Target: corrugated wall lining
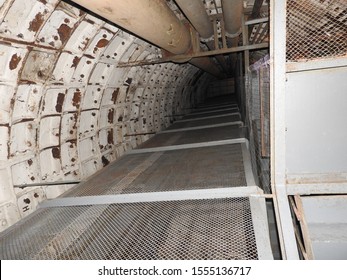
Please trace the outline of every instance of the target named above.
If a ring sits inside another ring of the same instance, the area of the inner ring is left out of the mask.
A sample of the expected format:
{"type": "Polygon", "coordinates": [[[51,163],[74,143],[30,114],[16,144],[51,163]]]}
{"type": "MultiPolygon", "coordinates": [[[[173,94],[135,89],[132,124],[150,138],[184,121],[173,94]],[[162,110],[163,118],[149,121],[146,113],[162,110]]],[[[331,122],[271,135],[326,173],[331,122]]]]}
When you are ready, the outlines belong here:
{"type": "Polygon", "coordinates": [[[173,115],[183,113],[185,109],[203,100],[204,90],[212,77],[206,74],[201,75],[198,69],[188,64],[180,65],[170,63],[142,67],[116,68],[118,61],[141,60],[158,56],[157,48],[109,24],[59,0],[0,0],[0,131],[0,230],[3,230],[21,218],[32,212],[40,201],[57,196],[68,189],[69,185],[34,187],[21,189],[12,187],[15,185],[76,180],[84,179],[119,157],[127,150],[135,147],[148,139],[151,135],[125,136],[129,134],[139,134],[161,130],[169,125],[173,115]]]}

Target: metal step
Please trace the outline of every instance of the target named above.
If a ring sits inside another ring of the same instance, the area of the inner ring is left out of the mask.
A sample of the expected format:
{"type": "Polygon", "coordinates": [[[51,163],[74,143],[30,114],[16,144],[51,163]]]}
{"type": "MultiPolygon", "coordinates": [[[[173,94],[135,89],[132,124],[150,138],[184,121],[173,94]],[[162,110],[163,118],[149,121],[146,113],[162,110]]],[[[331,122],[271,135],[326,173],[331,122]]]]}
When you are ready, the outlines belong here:
{"type": "Polygon", "coordinates": [[[180,123],[185,125],[186,130],[159,134],[80,184],[59,198],[43,202],[40,209],[0,235],[0,259],[246,259],[273,259],[270,241],[265,200],[260,189],[255,184],[247,143],[242,128],[238,125],[221,126],[217,124],[225,123],[225,117],[218,117],[218,111],[215,118],[208,112],[208,117],[180,123]],[[210,127],[212,119],[217,127],[210,127]],[[197,123],[205,127],[195,129],[197,123]]]}

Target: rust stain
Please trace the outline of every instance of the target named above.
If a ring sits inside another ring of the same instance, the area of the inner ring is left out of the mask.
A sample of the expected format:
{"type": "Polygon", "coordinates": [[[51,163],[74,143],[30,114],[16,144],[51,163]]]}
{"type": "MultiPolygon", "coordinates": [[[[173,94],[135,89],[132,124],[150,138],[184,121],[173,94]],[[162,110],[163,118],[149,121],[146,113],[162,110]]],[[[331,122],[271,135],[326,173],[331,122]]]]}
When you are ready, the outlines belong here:
{"type": "Polygon", "coordinates": [[[39,13],[38,13],[33,20],[29,23],[29,27],[28,30],[31,31],[35,32],[39,31],[39,30],[42,25],[44,21],[44,19],[43,14],[39,13]]]}
{"type": "Polygon", "coordinates": [[[45,6],[47,3],[47,1],[45,0],[37,0],[40,2],[44,4],[45,6]]]}
{"type": "Polygon", "coordinates": [[[81,59],[80,57],[76,56],[75,56],[73,60],[73,62],[71,66],[71,68],[76,68],[81,59]]]}
{"type": "Polygon", "coordinates": [[[108,144],[114,144],[113,131],[113,129],[110,129],[108,132],[107,138],[108,144]]]}
{"type": "Polygon", "coordinates": [[[131,85],[132,81],[132,78],[127,78],[127,79],[124,84],[126,86],[127,86],[131,85]]]}
{"type": "Polygon", "coordinates": [[[18,65],[22,58],[16,54],[15,53],[12,57],[10,62],[9,65],[10,70],[12,70],[16,69],[18,65]]]}
{"type": "Polygon", "coordinates": [[[33,163],[34,162],[30,159],[27,161],[29,165],[30,167],[33,163]]]}
{"type": "Polygon", "coordinates": [[[60,155],[61,157],[60,153],[60,149],[57,147],[56,147],[52,149],[52,154],[53,158],[58,159],[60,159],[60,155]]]}
{"type": "Polygon", "coordinates": [[[57,32],[58,30],[58,34],[60,38],[60,39],[63,43],[67,41],[70,36],[71,30],[71,29],[68,25],[64,24],[63,24],[58,28],[57,32]]]}
{"type": "Polygon", "coordinates": [[[98,48],[104,48],[109,42],[110,41],[106,39],[103,39],[99,40],[96,46],[98,48]]]}
{"type": "Polygon", "coordinates": [[[60,113],[61,111],[62,113],[62,107],[64,102],[65,96],[65,94],[61,93],[59,93],[57,97],[57,101],[56,101],[57,103],[55,107],[56,111],[60,113]]]}
{"type": "Polygon", "coordinates": [[[81,99],[81,93],[78,89],[74,94],[72,101],[72,105],[76,107],[77,108],[79,108],[80,103],[81,99]]]}
{"type": "Polygon", "coordinates": [[[114,115],[114,109],[110,109],[108,113],[108,123],[112,124],[113,123],[114,115]]]}
{"type": "Polygon", "coordinates": [[[112,96],[112,100],[114,104],[116,103],[120,88],[115,88],[117,89],[113,91],[112,96]]]}
{"type": "Polygon", "coordinates": [[[101,161],[102,159],[103,167],[107,166],[110,162],[108,159],[107,160],[105,156],[102,156],[101,161]]]}

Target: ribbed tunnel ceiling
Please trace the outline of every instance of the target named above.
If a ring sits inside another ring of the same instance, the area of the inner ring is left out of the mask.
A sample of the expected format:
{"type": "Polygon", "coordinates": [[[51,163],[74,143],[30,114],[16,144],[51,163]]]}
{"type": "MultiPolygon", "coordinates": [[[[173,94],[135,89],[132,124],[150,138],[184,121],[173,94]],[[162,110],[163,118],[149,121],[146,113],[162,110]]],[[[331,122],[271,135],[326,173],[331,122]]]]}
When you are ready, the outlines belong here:
{"type": "Polygon", "coordinates": [[[2,230],[33,211],[39,202],[47,198],[55,197],[68,189],[70,185],[45,186],[45,183],[60,181],[79,181],[87,177],[122,155],[125,151],[138,145],[151,136],[145,133],[158,131],[169,125],[175,114],[181,114],[204,98],[203,94],[209,82],[214,79],[211,75],[202,73],[199,69],[189,64],[177,64],[169,63],[140,67],[116,68],[119,62],[148,59],[157,57],[159,52],[157,48],[113,25],[59,0],[0,0],[0,66],[0,161],[0,229],[2,230]],[[24,184],[38,184],[38,187],[17,188],[24,184]]]}

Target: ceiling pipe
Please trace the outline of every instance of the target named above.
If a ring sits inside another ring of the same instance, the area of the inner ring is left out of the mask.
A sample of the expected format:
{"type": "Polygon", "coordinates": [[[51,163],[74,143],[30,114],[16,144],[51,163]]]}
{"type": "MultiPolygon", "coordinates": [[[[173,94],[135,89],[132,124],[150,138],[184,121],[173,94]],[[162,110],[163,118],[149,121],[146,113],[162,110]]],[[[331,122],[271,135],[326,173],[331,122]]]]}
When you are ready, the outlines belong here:
{"type": "MultiPolygon", "coordinates": [[[[238,45],[239,37],[242,32],[242,26],[243,4],[243,0],[221,0],[223,14],[227,40],[229,47],[237,47],[238,45]]],[[[229,56],[230,60],[230,64],[233,70],[231,71],[235,72],[236,58],[237,58],[236,54],[232,54],[229,56]]]]}
{"type": "Polygon", "coordinates": [[[189,61],[191,64],[199,68],[200,68],[214,76],[220,78],[224,78],[224,75],[222,75],[218,67],[217,66],[210,58],[206,57],[197,57],[199,58],[194,58],[189,61]]]}
{"type": "Polygon", "coordinates": [[[222,0],[222,7],[225,25],[226,33],[227,37],[229,37],[229,41],[231,45],[231,47],[236,47],[238,43],[238,38],[242,31],[242,27],[241,29],[242,24],[243,4],[243,0],[222,0]]]}
{"type": "Polygon", "coordinates": [[[206,12],[205,6],[201,0],[175,0],[176,3],[193,26],[203,39],[208,40],[213,39],[214,31],[212,23],[206,12]]]}
{"type": "MultiPolygon", "coordinates": [[[[186,54],[191,48],[191,39],[190,30],[180,21],[169,7],[165,0],[133,0],[129,1],[123,0],[74,0],[72,1],[125,29],[151,43],[173,54],[186,54]]],[[[190,63],[215,76],[220,77],[222,73],[217,73],[214,68],[219,68],[207,57],[204,58],[192,59],[190,63]]]]}
{"type": "MultiPolygon", "coordinates": [[[[174,0],[178,6],[195,29],[203,40],[206,41],[206,44],[210,50],[214,50],[214,44],[211,40],[213,39],[214,34],[214,30],[213,25],[206,11],[206,8],[201,0],[174,0]]],[[[217,55],[216,58],[226,74],[228,70],[225,59],[223,55],[217,55]]],[[[205,65],[208,63],[201,61],[201,58],[199,62],[191,63],[198,67],[200,67],[196,65],[205,65]]]]}
{"type": "Polygon", "coordinates": [[[181,22],[167,5],[165,0],[133,0],[129,1],[123,0],[74,0],[72,1],[103,17],[123,28],[148,41],[174,54],[184,54],[191,48],[191,42],[190,33],[186,26],[181,22]]]}

